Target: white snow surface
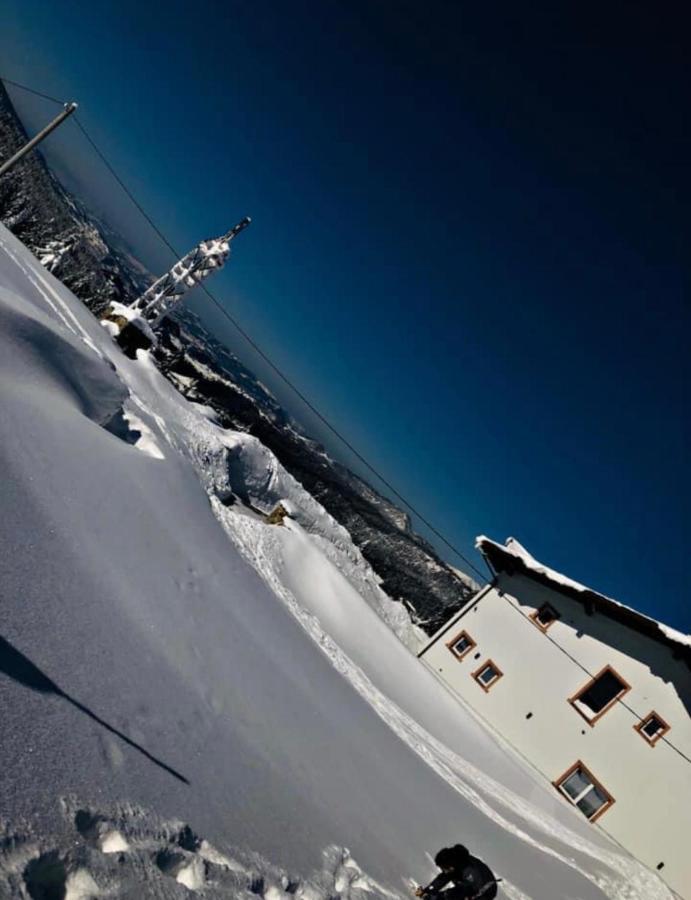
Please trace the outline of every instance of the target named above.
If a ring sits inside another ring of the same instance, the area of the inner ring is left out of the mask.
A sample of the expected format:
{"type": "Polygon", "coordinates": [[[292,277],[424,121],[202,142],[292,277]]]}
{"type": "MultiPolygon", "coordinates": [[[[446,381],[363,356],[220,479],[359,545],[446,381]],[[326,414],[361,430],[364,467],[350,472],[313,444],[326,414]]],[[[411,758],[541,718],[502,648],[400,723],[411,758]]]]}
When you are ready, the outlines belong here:
{"type": "Polygon", "coordinates": [[[526,568],[544,576],[556,585],[567,587],[579,592],[587,592],[595,594],[604,601],[615,606],[629,610],[641,618],[655,625],[671,640],[687,646],[691,646],[691,635],[685,634],[643,614],[624,604],[576,581],[539,562],[529,552],[516,538],[509,537],[503,546],[483,535],[476,537],[476,548],[482,550],[483,545],[492,545],[506,552],[507,551],[517,559],[523,562],[526,568]]]}
{"type": "Polygon", "coordinates": [[[187,402],[158,372],[145,352],[129,361],[86,309],[0,225],[0,449],[2,469],[0,644],[0,897],[132,898],[229,897],[318,900],[404,897],[435,873],[431,857],[441,845],[463,841],[502,877],[499,896],[522,900],[671,898],[664,882],[593,827],[478,723],[411,653],[421,637],[402,606],[389,600],[350,537],[254,437],[221,429],[203,408],[187,402]],[[281,501],[291,514],[282,525],[267,525],[264,516],[281,501]]]}

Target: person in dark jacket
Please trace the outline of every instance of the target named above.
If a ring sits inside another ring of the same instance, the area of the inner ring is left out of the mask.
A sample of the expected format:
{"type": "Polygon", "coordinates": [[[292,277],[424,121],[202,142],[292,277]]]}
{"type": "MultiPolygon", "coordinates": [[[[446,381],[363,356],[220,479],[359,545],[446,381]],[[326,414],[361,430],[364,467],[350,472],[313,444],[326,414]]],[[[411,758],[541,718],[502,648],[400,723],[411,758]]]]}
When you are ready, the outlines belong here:
{"type": "Polygon", "coordinates": [[[415,891],[416,896],[433,900],[438,897],[442,900],[491,900],[497,896],[497,880],[488,866],[478,858],[472,856],[466,847],[459,844],[439,851],[435,858],[435,864],[442,870],[427,887],[420,887],[415,891]],[[451,883],[452,887],[446,888],[451,883]]]}

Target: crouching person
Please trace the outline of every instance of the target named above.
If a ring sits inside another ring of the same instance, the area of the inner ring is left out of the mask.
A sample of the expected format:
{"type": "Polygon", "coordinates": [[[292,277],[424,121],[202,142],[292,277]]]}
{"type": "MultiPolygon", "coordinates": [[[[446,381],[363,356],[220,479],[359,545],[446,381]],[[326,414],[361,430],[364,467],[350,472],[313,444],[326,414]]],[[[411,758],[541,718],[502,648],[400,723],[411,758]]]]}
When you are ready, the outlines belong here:
{"type": "Polygon", "coordinates": [[[435,864],[442,870],[427,887],[419,887],[414,895],[431,900],[483,900],[493,900],[497,894],[497,880],[487,865],[479,859],[472,856],[466,847],[459,844],[452,847],[444,848],[435,856],[435,864]]]}

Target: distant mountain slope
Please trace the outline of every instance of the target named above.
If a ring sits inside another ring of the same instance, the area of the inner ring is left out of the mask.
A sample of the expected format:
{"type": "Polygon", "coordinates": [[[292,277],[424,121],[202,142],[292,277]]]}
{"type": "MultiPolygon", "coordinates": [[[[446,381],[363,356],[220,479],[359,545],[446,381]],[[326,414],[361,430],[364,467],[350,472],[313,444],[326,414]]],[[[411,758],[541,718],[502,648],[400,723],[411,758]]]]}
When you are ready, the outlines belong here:
{"type": "MultiPolygon", "coordinates": [[[[98,312],[113,300],[126,302],[141,293],[151,280],[143,266],[117,247],[118,237],[63,188],[49,170],[39,152],[33,151],[0,180],[0,219],[37,257],[40,261],[94,311],[98,312]]],[[[29,139],[4,87],[0,81],[0,159],[8,159],[29,139]]]]}
{"type": "Polygon", "coordinates": [[[185,310],[161,324],[157,361],[161,370],[187,398],[211,407],[216,411],[222,424],[254,435],[273,452],[281,463],[305,488],[351,535],[355,544],[382,580],[382,588],[391,598],[405,602],[421,626],[430,634],[469,599],[477,585],[441,560],[430,544],[412,530],[408,515],[389,501],[363,480],[330,457],[321,445],[307,437],[285,413],[263,386],[233,355],[210,335],[196,316],[185,310]]]}
{"type": "MultiPolygon", "coordinates": [[[[165,319],[161,327],[161,346],[156,358],[163,372],[186,397],[214,408],[223,424],[252,433],[277,456],[280,462],[351,535],[353,540],[382,581],[382,588],[393,599],[403,601],[428,633],[432,633],[470,597],[476,585],[443,562],[428,543],[412,531],[408,516],[360,478],[329,457],[323,447],[309,438],[256,378],[225,346],[212,336],[197,317],[185,310],[177,317],[165,319]]],[[[149,284],[143,266],[119,248],[118,236],[66,191],[48,169],[42,157],[35,151],[0,181],[0,218],[41,262],[97,314],[113,300],[128,302],[149,284]]],[[[26,134],[0,82],[0,160],[8,157],[26,141],[26,134]]]]}

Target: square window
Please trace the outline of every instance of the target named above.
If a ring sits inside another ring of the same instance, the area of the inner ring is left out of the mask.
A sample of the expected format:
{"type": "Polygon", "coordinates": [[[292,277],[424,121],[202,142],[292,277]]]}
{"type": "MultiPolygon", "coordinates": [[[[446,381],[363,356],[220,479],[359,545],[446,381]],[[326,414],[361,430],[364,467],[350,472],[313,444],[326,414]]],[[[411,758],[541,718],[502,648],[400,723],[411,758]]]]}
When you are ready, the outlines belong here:
{"type": "Polygon", "coordinates": [[[466,631],[462,631],[447,643],[447,646],[452,653],[460,660],[464,658],[476,645],[476,643],[466,631]]]}
{"type": "Polygon", "coordinates": [[[532,619],[538,627],[545,631],[556,621],[560,618],[560,614],[549,603],[545,603],[536,611],[531,616],[532,619]]]}
{"type": "Polygon", "coordinates": [[[592,725],[622,696],[631,688],[611,667],[607,666],[573,697],[568,700],[580,714],[592,725]]]}
{"type": "Polygon", "coordinates": [[[578,762],[567,771],[558,781],[554,782],[555,787],[592,822],[599,817],[615,801],[582,763],[578,762]]]}
{"type": "Polygon", "coordinates": [[[490,687],[494,685],[503,675],[503,674],[492,660],[488,660],[478,669],[471,675],[485,691],[489,691],[490,687]]]}
{"type": "Polygon", "coordinates": [[[670,726],[657,714],[653,711],[638,724],[634,728],[648,743],[654,746],[660,738],[670,730],[670,726]]]}

